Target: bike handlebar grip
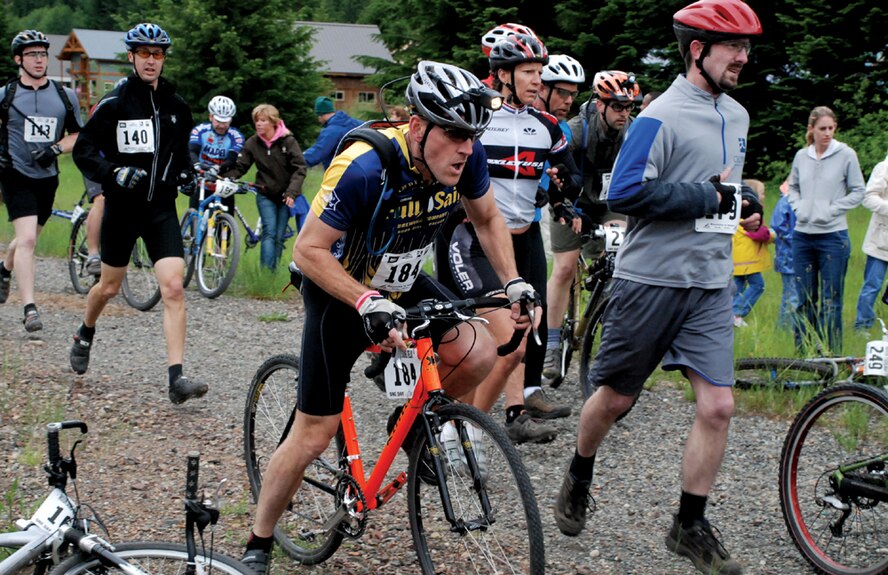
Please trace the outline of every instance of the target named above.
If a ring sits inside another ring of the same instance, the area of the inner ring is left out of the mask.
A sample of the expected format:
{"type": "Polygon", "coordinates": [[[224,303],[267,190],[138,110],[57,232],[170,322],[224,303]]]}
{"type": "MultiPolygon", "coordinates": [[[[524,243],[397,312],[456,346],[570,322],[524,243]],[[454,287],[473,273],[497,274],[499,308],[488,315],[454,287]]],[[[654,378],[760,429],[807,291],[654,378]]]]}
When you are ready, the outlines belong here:
{"type": "Polygon", "coordinates": [[[505,356],[515,351],[519,346],[523,338],[524,338],[525,330],[515,330],[511,338],[508,342],[497,347],[497,353],[499,357],[505,356]]]}
{"type": "Polygon", "coordinates": [[[367,378],[371,379],[381,374],[389,362],[392,356],[390,352],[381,351],[374,359],[369,367],[365,368],[364,374],[367,378]]]}
{"type": "Polygon", "coordinates": [[[185,490],[185,496],[187,500],[196,500],[197,496],[198,479],[199,471],[199,452],[194,451],[189,453],[187,457],[187,472],[185,490]]]}
{"type": "Polygon", "coordinates": [[[47,433],[48,455],[50,466],[55,467],[60,460],[61,456],[60,457],[59,439],[58,435],[61,428],[61,423],[52,423],[47,425],[47,433]]]}

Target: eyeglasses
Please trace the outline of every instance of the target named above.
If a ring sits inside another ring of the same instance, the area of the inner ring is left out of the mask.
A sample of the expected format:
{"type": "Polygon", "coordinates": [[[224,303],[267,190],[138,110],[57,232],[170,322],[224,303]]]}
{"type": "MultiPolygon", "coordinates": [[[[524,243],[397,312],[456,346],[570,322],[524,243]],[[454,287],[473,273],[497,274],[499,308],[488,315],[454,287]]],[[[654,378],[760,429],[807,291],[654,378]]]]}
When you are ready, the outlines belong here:
{"type": "Polygon", "coordinates": [[[566,100],[569,98],[574,99],[578,96],[579,92],[578,90],[573,90],[573,91],[557,87],[553,87],[554,92],[558,94],[561,98],[566,100]]]}
{"type": "Polygon", "coordinates": [[[444,132],[448,139],[455,143],[461,144],[469,140],[474,143],[480,136],[480,133],[476,133],[451,127],[447,127],[438,125],[444,132]]]}
{"type": "Polygon", "coordinates": [[[618,113],[627,112],[631,112],[636,108],[634,103],[623,104],[616,102],[608,104],[611,109],[618,113]]]}
{"type": "Polygon", "coordinates": [[[48,58],[48,51],[33,51],[31,52],[21,54],[23,57],[37,59],[43,59],[48,58]]]}
{"type": "Polygon", "coordinates": [[[147,59],[150,57],[158,61],[163,61],[166,55],[164,50],[157,50],[153,51],[145,47],[141,47],[134,50],[134,53],[138,56],[143,59],[147,59]]]}
{"type": "Polygon", "coordinates": [[[739,54],[741,52],[745,52],[748,56],[752,50],[752,46],[750,42],[736,41],[727,41],[717,43],[728,48],[735,53],[739,54]]]}

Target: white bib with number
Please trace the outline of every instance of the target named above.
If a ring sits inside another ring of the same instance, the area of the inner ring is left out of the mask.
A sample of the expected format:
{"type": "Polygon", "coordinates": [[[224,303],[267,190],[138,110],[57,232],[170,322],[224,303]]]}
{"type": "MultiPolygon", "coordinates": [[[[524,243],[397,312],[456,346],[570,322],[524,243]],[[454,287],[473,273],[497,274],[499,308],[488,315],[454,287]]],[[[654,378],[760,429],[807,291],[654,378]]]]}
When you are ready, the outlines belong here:
{"type": "Polygon", "coordinates": [[[739,184],[723,183],[723,185],[730,186],[735,189],[735,198],[734,207],[731,212],[723,214],[714,214],[695,219],[695,231],[705,233],[720,233],[733,235],[737,230],[740,220],[741,197],[739,184]]]}
{"type": "Polygon", "coordinates": [[[888,361],[886,361],[886,355],[888,355],[888,342],[881,340],[867,342],[864,367],[864,375],[869,376],[877,376],[888,377],[888,361]]]}
{"type": "Polygon", "coordinates": [[[54,117],[27,116],[24,126],[24,142],[33,143],[56,144],[55,136],[58,123],[58,119],[54,117]]]}
{"type": "Polygon", "coordinates": [[[610,252],[617,252],[623,242],[625,230],[622,226],[605,227],[605,251],[610,252]]]}
{"type": "Polygon", "coordinates": [[[608,172],[606,173],[602,173],[601,178],[601,191],[599,197],[600,200],[603,201],[607,200],[607,196],[611,180],[612,172],[608,172]]]}
{"type": "Polygon", "coordinates": [[[49,532],[54,532],[65,522],[74,516],[74,510],[69,499],[60,489],[55,488],[30,519],[32,523],[49,532]]]}
{"type": "Polygon", "coordinates": [[[421,371],[421,360],[417,357],[415,348],[409,348],[405,351],[397,350],[386,366],[384,373],[387,396],[391,399],[402,401],[411,397],[421,371]]]}
{"type": "Polygon", "coordinates": [[[432,243],[422,248],[399,254],[391,253],[385,253],[381,258],[375,274],[371,280],[370,287],[391,292],[398,292],[409,291],[422,268],[425,261],[431,254],[432,243]]]}
{"type": "Polygon", "coordinates": [[[155,138],[153,122],[149,119],[141,120],[127,120],[119,121],[117,127],[117,139],[118,151],[121,153],[153,153],[155,149],[155,138]]]}

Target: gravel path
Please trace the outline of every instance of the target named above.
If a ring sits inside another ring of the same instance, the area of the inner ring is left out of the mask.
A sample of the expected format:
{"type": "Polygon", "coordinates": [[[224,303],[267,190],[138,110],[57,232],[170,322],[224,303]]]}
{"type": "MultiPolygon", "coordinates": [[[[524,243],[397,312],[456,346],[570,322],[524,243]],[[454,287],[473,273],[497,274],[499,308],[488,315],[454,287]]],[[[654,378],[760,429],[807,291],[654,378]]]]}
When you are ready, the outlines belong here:
{"type": "MultiPolygon", "coordinates": [[[[78,451],[81,470],[78,484],[82,500],[91,504],[108,525],[113,540],[144,539],[181,540],[181,497],[186,453],[194,449],[203,452],[201,483],[228,478],[221,491],[226,505],[215,543],[231,555],[239,555],[253,512],[241,454],[244,394],[255,370],[271,354],[299,352],[301,303],[297,298],[273,302],[227,297],[209,301],[190,289],[187,294],[188,328],[185,373],[211,382],[207,397],[174,407],[167,400],[165,358],[160,307],[146,314],[132,310],[118,297],[100,320],[90,371],[78,377],[68,367],[69,338],[79,323],[86,300],[72,291],[63,260],[40,259],[38,304],[46,328],[33,339],[21,327],[21,304],[16,291],[0,310],[0,512],[5,528],[10,517],[27,516],[46,490],[40,467],[45,456],[44,423],[78,417],[90,425],[89,439],[78,451]],[[285,313],[289,321],[261,321],[285,313]]],[[[549,574],[652,575],[694,573],[691,563],[668,552],[662,542],[678,500],[681,449],[695,410],[668,381],[645,393],[631,416],[613,430],[598,456],[594,493],[598,506],[581,537],[569,538],[558,533],[550,510],[573,447],[580,403],[577,386],[568,381],[550,397],[574,405],[574,416],[556,421],[560,436],[551,445],[519,447],[537,492],[544,524],[549,574]]],[[[751,575],[810,573],[789,539],[780,514],[776,481],[779,452],[789,422],[742,414],[734,419],[725,462],[711,497],[710,518],[721,528],[726,546],[751,575]]],[[[275,573],[417,573],[403,499],[400,495],[384,512],[373,515],[363,539],[345,544],[324,566],[299,568],[284,558],[276,559],[275,573]]],[[[382,424],[392,407],[372,385],[356,378],[355,397],[365,454],[377,453],[384,434],[382,424]]],[[[502,421],[502,405],[498,405],[493,416],[502,421]]]]}

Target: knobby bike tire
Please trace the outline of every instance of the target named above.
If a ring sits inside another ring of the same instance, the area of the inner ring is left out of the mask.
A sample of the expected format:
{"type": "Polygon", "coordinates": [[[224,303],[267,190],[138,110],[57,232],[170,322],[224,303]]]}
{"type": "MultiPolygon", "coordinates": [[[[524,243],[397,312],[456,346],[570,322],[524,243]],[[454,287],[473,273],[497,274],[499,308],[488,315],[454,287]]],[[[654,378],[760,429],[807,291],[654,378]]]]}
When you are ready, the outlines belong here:
{"type": "Polygon", "coordinates": [[[535,496],[528,474],[516,449],[501,427],[488,415],[471,406],[463,404],[448,404],[435,409],[435,415],[441,423],[442,437],[446,426],[452,426],[454,440],[449,444],[443,440],[438,451],[444,470],[443,486],[437,485],[443,479],[434,471],[426,433],[418,433],[408,466],[408,515],[415,548],[423,574],[505,573],[542,574],[545,569],[544,538],[535,496]],[[448,495],[448,501],[459,524],[455,528],[445,517],[441,491],[445,485],[448,495]]]}
{"type": "MultiPolygon", "coordinates": [[[[338,481],[337,472],[345,469],[345,440],[340,426],[334,441],[322,456],[326,466],[317,460],[306,468],[303,482],[274,529],[274,539],[285,553],[301,564],[310,565],[321,563],[336,552],[345,534],[339,529],[322,530],[322,526],[331,515],[339,509],[340,498],[337,494],[338,481]]],[[[300,359],[292,355],[279,355],[266,360],[257,371],[250,385],[244,413],[244,453],[252,495],[257,501],[262,482],[262,475],[273,453],[291,426],[298,392],[300,359]]]]}
{"type": "Polygon", "coordinates": [[[236,272],[240,256],[240,231],[237,227],[237,223],[232,216],[223,212],[217,212],[215,216],[215,222],[212,241],[212,249],[210,249],[210,238],[205,236],[199,250],[196,267],[196,271],[199,291],[207,298],[215,298],[221,295],[228,287],[232,281],[236,272]]]}
{"type": "Polygon", "coordinates": [[[603,296],[592,311],[583,336],[580,354],[580,363],[579,370],[580,390],[584,401],[592,395],[598,387],[592,383],[592,372],[600,341],[604,310],[607,298],[603,296]]]}
{"type": "Polygon", "coordinates": [[[888,451],[888,395],[877,387],[859,384],[847,384],[826,389],[809,401],[795,418],[784,441],[779,468],[779,491],[782,514],[792,539],[803,556],[818,573],[830,575],[872,575],[888,573],[888,506],[885,470],[888,451]],[[855,481],[864,483],[868,489],[881,490],[881,497],[866,497],[850,489],[855,481]],[[840,489],[828,480],[842,466],[840,489]],[[863,461],[869,464],[855,469],[852,464],[863,461]]]}
{"type": "Polygon", "coordinates": [[[160,301],[161,297],[160,287],[157,281],[153,264],[148,254],[147,249],[142,238],[137,238],[129,265],[123,280],[121,288],[124,298],[131,307],[141,311],[149,311],[160,301]]]}
{"type": "Polygon", "coordinates": [[[68,245],[67,254],[69,274],[74,290],[80,294],[87,294],[95,282],[95,277],[87,272],[86,267],[88,256],[88,248],[86,239],[87,229],[86,221],[89,212],[85,211],[73,223],[68,245]]]}
{"type": "MultiPolygon", "coordinates": [[[[186,572],[188,555],[185,545],[159,542],[133,542],[114,545],[114,554],[147,573],[154,575],[179,575],[186,572]]],[[[198,550],[195,560],[197,572],[203,575],[223,574],[228,575],[254,575],[252,570],[235,559],[216,553],[205,555],[198,550]]],[[[123,572],[117,568],[102,565],[99,560],[85,553],[81,553],[68,558],[53,569],[49,575],[105,575],[123,572]]]]}
{"type": "Polygon", "coordinates": [[[196,249],[195,244],[197,236],[200,217],[193,209],[189,208],[183,216],[180,222],[180,231],[183,243],[184,259],[185,267],[183,281],[183,288],[187,288],[194,274],[196,261],[195,256],[196,249]]]}
{"type": "Polygon", "coordinates": [[[776,387],[786,389],[795,389],[812,386],[824,387],[833,382],[835,376],[832,366],[825,364],[794,358],[742,358],[735,361],[735,387],[742,389],[746,389],[766,387],[776,387]]]}
{"type": "Polygon", "coordinates": [[[582,270],[578,269],[577,274],[568,291],[568,303],[560,330],[560,340],[561,366],[560,373],[550,381],[550,386],[556,390],[564,380],[570,367],[570,363],[579,343],[578,337],[575,333],[582,314],[582,288],[580,282],[582,270]]]}

